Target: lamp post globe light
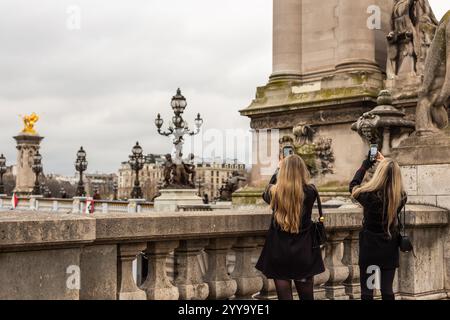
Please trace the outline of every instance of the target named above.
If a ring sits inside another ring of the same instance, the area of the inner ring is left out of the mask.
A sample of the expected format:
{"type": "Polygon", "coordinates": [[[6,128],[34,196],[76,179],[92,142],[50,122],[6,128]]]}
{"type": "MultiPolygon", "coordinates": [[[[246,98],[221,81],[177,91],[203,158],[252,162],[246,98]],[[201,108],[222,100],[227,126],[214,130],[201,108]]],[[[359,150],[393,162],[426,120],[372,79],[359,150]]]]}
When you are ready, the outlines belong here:
{"type": "Polygon", "coordinates": [[[83,178],[83,173],[87,170],[88,164],[88,162],[86,158],[87,155],[85,150],[84,150],[82,146],[79,151],[77,153],[77,158],[75,164],[75,168],[76,170],[79,174],[79,180],[76,193],[77,197],[81,197],[85,196],[86,193],[83,178]]]}
{"type": "Polygon", "coordinates": [[[35,173],[35,184],[32,193],[32,195],[36,195],[38,196],[42,195],[40,182],[39,181],[39,177],[43,170],[42,163],[42,157],[39,152],[38,150],[33,157],[32,171],[35,173]]]}
{"type": "Polygon", "coordinates": [[[5,173],[6,173],[7,169],[6,163],[6,159],[3,154],[1,154],[0,159],[0,195],[1,195],[5,194],[5,190],[3,178],[5,173]]]}
{"type": "Polygon", "coordinates": [[[142,189],[140,185],[139,175],[140,171],[144,168],[145,160],[142,147],[139,144],[139,142],[136,142],[136,145],[132,148],[132,153],[129,157],[129,164],[131,168],[135,173],[135,177],[134,186],[131,194],[131,198],[134,199],[143,199],[143,193],[142,189]]]}
{"type": "Polygon", "coordinates": [[[187,106],[187,102],[185,97],[181,94],[181,90],[178,88],[176,95],[172,97],[171,104],[172,109],[174,113],[172,120],[169,124],[167,131],[161,129],[165,121],[162,119],[160,113],[155,120],[155,124],[157,128],[158,134],[165,136],[174,136],[173,142],[175,149],[175,154],[174,163],[178,165],[182,164],[182,150],[184,142],[184,136],[187,135],[193,136],[199,133],[200,129],[203,124],[203,120],[199,114],[197,114],[197,118],[195,120],[195,125],[196,129],[192,131],[189,128],[188,123],[184,120],[182,116],[187,106]]]}

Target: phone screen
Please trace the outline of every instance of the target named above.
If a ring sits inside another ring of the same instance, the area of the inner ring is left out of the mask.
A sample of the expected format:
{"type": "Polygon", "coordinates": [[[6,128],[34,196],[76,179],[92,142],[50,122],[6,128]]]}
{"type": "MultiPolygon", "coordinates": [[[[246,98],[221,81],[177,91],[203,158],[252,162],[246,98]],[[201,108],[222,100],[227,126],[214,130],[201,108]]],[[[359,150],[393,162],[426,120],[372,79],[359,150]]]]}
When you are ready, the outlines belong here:
{"type": "Polygon", "coordinates": [[[370,150],[370,157],[373,162],[376,158],[378,153],[378,146],[376,145],[371,145],[370,150]]]}
{"type": "Polygon", "coordinates": [[[283,154],[284,158],[285,158],[293,154],[294,153],[292,148],[291,147],[287,147],[283,149],[283,154]]]}

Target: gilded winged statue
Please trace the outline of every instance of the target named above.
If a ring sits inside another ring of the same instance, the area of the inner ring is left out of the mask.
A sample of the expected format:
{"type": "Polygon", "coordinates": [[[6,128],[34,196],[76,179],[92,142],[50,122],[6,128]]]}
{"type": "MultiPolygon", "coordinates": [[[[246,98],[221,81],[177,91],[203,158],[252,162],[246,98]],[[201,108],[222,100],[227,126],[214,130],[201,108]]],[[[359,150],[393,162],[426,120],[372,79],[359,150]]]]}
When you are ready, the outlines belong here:
{"type": "Polygon", "coordinates": [[[34,128],[35,124],[38,122],[39,118],[39,116],[35,113],[30,114],[32,115],[25,116],[21,116],[24,124],[24,129],[21,131],[24,133],[36,135],[37,133],[34,128]]]}

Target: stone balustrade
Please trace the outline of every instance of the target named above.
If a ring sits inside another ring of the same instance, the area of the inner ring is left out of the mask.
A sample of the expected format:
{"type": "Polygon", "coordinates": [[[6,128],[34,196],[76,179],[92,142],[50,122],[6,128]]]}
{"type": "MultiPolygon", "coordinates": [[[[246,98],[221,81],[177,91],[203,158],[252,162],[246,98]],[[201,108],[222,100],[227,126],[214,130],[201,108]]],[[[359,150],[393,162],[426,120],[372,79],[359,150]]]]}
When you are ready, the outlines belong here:
{"type": "MultiPolygon", "coordinates": [[[[276,296],[273,281],[265,278],[254,266],[264,243],[264,238],[271,220],[271,214],[268,210],[244,211],[187,212],[142,214],[98,213],[91,215],[63,214],[14,210],[0,212],[0,299],[194,299],[268,299],[276,296]],[[148,272],[142,284],[136,285],[133,261],[143,253],[146,257],[148,272]],[[168,275],[168,260],[174,254],[173,277],[168,275]]],[[[409,254],[401,254],[401,267],[398,272],[397,295],[403,299],[444,299],[450,291],[448,276],[450,267],[445,249],[448,245],[448,211],[424,206],[408,206],[407,228],[415,246],[416,258],[409,254]]],[[[358,237],[363,215],[359,208],[345,209],[329,209],[326,213],[326,223],[329,240],[323,251],[327,271],[315,278],[315,294],[317,299],[358,299],[360,295],[358,259],[358,237]]]]}
{"type": "MultiPolygon", "coordinates": [[[[20,197],[18,203],[16,210],[29,210],[45,212],[82,214],[86,211],[86,198],[80,197],[69,199],[45,198],[37,196],[32,196],[30,197],[20,197]]],[[[154,212],[153,203],[140,200],[118,201],[94,200],[95,213],[139,213],[154,212]]],[[[2,196],[0,199],[0,211],[11,210],[12,208],[11,197],[2,196]]]]}
{"type": "MultiPolygon", "coordinates": [[[[86,210],[86,198],[80,198],[78,197],[71,199],[44,198],[31,196],[32,197],[20,197],[16,210],[28,210],[48,212],[69,213],[84,213],[86,210]]],[[[155,212],[154,203],[140,200],[119,201],[97,200],[94,203],[95,213],[146,213],[155,212]]],[[[205,205],[178,205],[177,211],[185,212],[186,211],[208,211],[227,210],[231,209],[231,203],[213,203],[205,205]]],[[[12,206],[11,201],[11,197],[0,196],[0,211],[11,210],[12,206]]]]}

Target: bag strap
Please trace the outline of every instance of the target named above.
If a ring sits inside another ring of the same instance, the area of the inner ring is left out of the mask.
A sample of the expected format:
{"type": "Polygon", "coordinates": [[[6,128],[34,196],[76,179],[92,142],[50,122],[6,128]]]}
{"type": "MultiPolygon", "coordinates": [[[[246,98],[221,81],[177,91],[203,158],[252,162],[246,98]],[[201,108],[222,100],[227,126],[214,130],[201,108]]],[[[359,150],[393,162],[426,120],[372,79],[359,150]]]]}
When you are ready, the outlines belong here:
{"type": "Polygon", "coordinates": [[[312,185],[316,193],[317,207],[318,205],[319,216],[321,219],[319,220],[323,220],[322,218],[324,217],[323,212],[321,200],[320,195],[315,185],[312,185]]]}
{"type": "Polygon", "coordinates": [[[399,226],[400,235],[402,236],[406,236],[406,203],[403,207],[402,211],[397,216],[397,218],[399,226]]]}
{"type": "Polygon", "coordinates": [[[406,236],[406,203],[403,208],[403,220],[402,227],[403,235],[406,236]]]}

